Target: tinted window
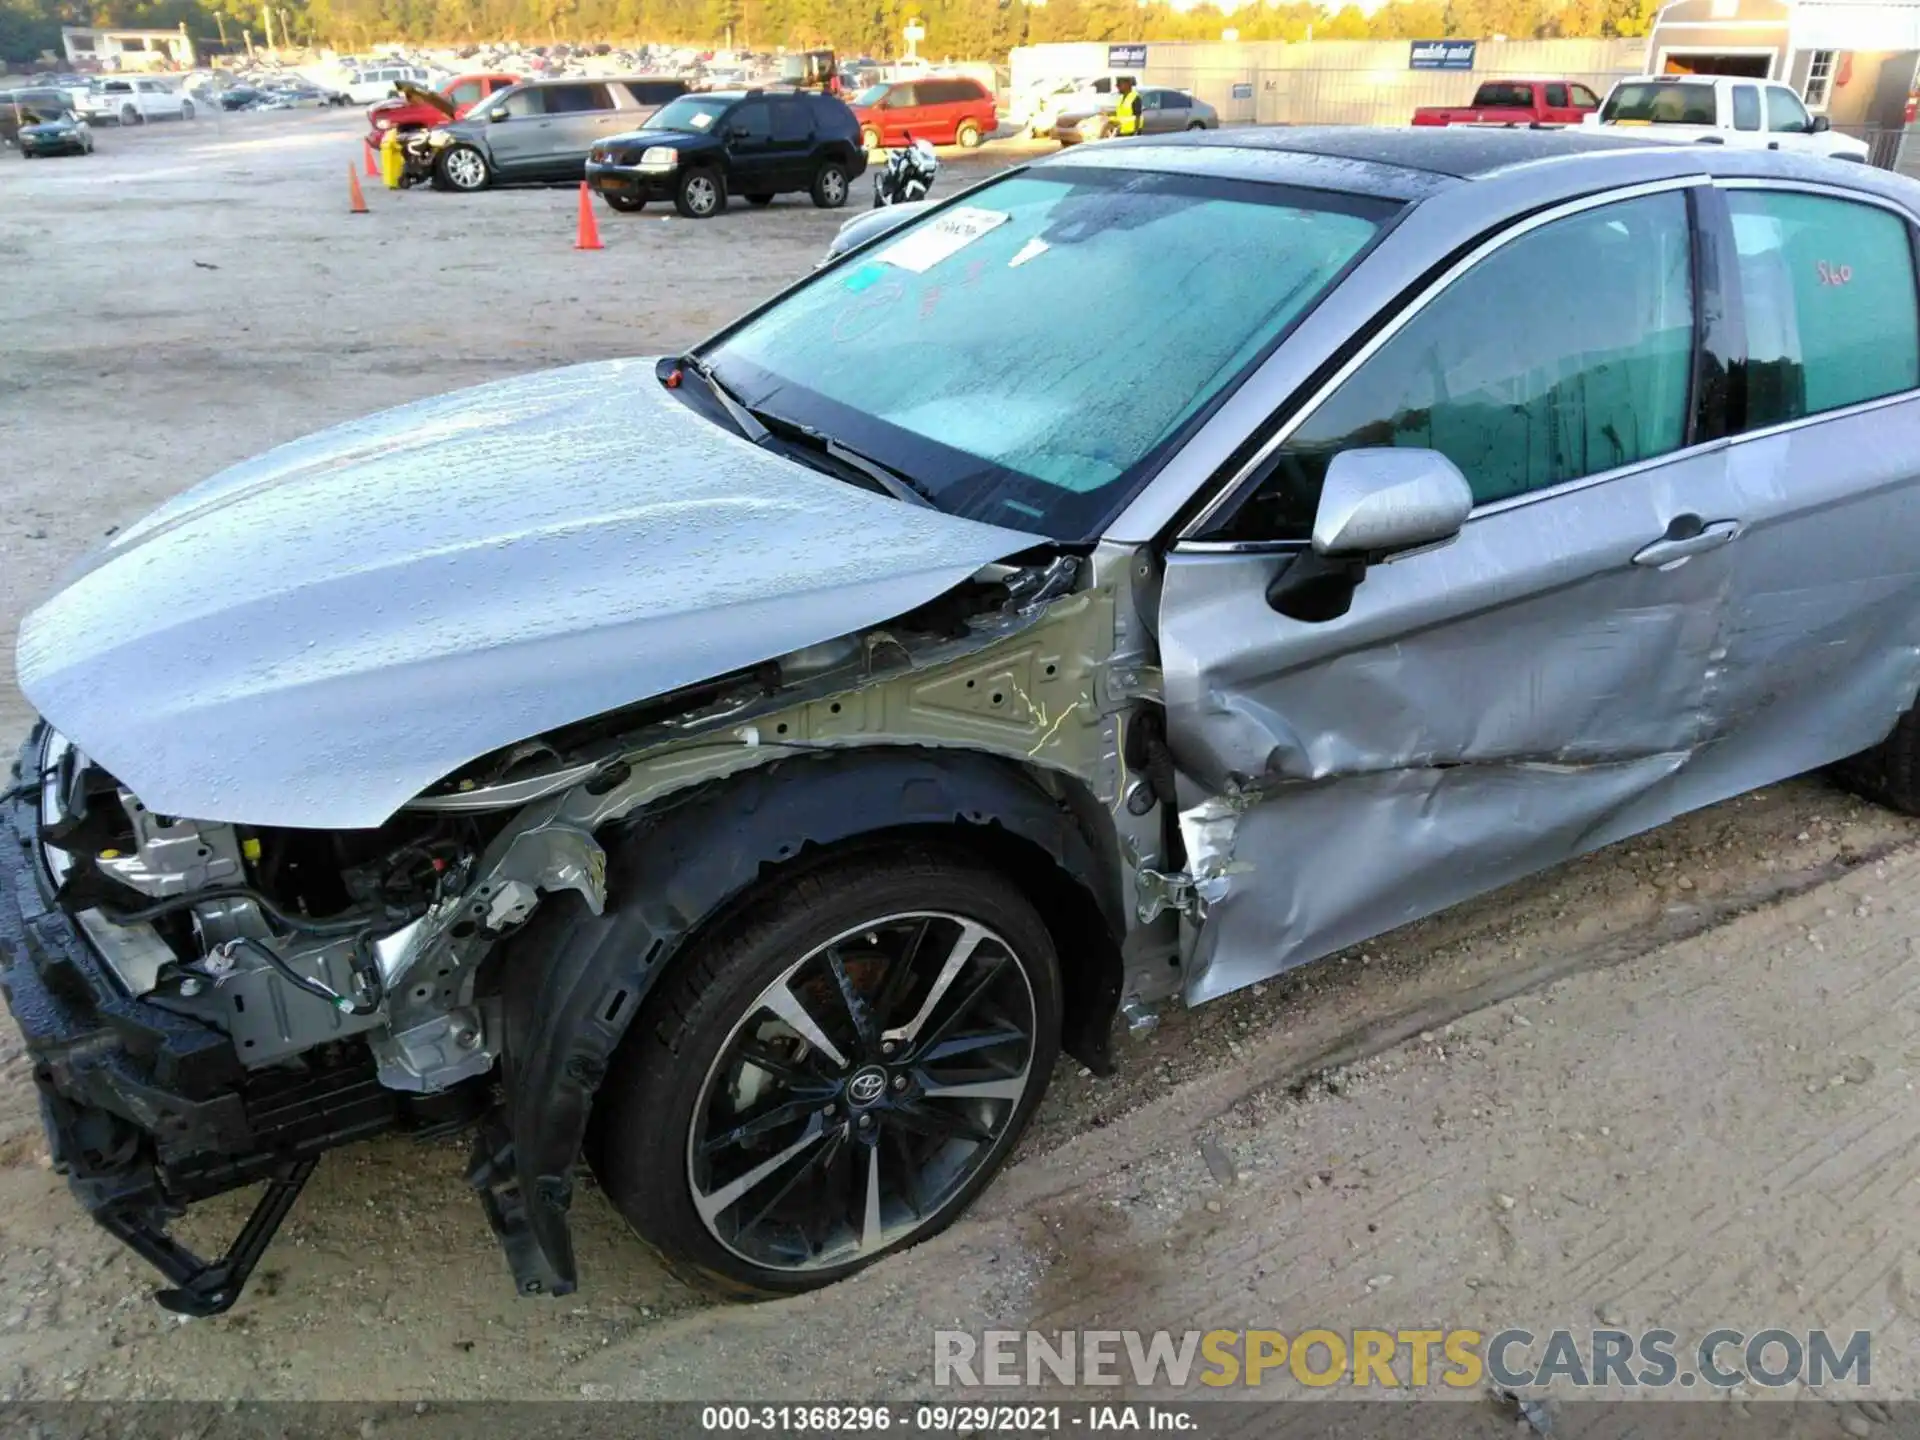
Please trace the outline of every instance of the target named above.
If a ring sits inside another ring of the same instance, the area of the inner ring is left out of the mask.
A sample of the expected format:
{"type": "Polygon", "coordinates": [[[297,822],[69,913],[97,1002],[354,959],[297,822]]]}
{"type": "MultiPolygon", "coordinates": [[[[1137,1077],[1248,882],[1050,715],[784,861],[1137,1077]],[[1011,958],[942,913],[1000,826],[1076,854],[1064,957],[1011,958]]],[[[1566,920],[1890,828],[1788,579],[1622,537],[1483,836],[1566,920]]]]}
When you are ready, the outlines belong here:
{"type": "Polygon", "coordinates": [[[917,88],[920,105],[936,105],[956,103],[966,98],[963,87],[950,80],[937,80],[918,83],[917,88]]]}
{"type": "Polygon", "coordinates": [[[1602,121],[1632,123],[1716,125],[1717,115],[1714,88],[1709,84],[1658,82],[1624,82],[1612,91],[1602,111],[1602,121]]]}
{"type": "Polygon", "coordinates": [[[1599,101],[1594,92],[1587,87],[1576,83],[1569,87],[1574,105],[1581,108],[1597,108],[1599,101]]]}
{"type": "Polygon", "coordinates": [[[1778,86],[1768,86],[1766,92],[1767,130],[1778,133],[1808,133],[1811,129],[1810,117],[1799,98],[1788,89],[1778,86]]]}
{"type": "Polygon", "coordinates": [[[547,89],[546,112],[550,114],[585,113],[613,109],[613,104],[607,87],[599,84],[557,85],[547,89]]]}
{"type": "Polygon", "coordinates": [[[1733,88],[1733,112],[1735,129],[1745,131],[1758,131],[1761,127],[1761,108],[1757,88],[1750,86],[1738,86],[1733,88]]]}
{"type": "Polygon", "coordinates": [[[662,106],[686,93],[687,87],[679,81],[662,80],[629,82],[624,87],[638,105],[651,107],[662,106]]]}
{"type": "Polygon", "coordinates": [[[813,129],[811,116],[805,103],[796,99],[791,101],[782,101],[772,104],[772,136],[775,141],[786,142],[806,141],[811,138],[813,129]]]}
{"type": "Polygon", "coordinates": [[[727,116],[725,122],[730,132],[729,139],[746,143],[765,142],[770,136],[769,106],[760,100],[739,104],[727,116]]]}
{"type": "Polygon", "coordinates": [[[1758,428],[1920,386],[1920,314],[1916,310],[1914,265],[1907,227],[1899,217],[1873,206],[1808,195],[1737,190],[1726,193],[1734,228],[1748,345],[1748,426],[1758,428]]]}
{"type": "Polygon", "coordinates": [[[1176,109],[1183,110],[1191,108],[1191,98],[1183,92],[1168,90],[1160,92],[1160,103],[1162,109],[1172,110],[1176,109]]]}
{"type": "Polygon", "coordinates": [[[1533,92],[1529,85],[1513,83],[1490,82],[1480,86],[1475,99],[1475,105],[1485,107],[1531,108],[1533,103],[1533,92]]]}
{"type": "Polygon", "coordinates": [[[1568,97],[1567,86],[1560,84],[1550,84],[1545,87],[1545,102],[1548,106],[1563,108],[1568,106],[1568,97]]]}
{"type": "Polygon", "coordinates": [[[1387,446],[1435,449],[1449,456],[1469,480],[1477,504],[1490,502],[1664,454],[1684,444],[1693,330],[1688,221],[1684,196],[1665,194],[1610,205],[1559,220],[1514,240],[1456,279],[1311,413],[1273,458],[1257,491],[1228,525],[1227,539],[1307,539],[1329,460],[1344,449],[1387,446]]]}

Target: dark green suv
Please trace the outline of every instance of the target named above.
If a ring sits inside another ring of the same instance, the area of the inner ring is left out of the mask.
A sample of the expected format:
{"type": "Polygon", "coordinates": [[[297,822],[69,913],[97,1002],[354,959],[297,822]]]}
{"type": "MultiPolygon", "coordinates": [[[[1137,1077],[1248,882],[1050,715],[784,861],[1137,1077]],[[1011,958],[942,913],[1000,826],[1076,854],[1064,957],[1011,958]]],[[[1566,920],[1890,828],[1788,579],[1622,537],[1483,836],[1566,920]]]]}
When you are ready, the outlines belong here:
{"type": "Polygon", "coordinates": [[[703,220],[724,210],[730,194],[739,194],[755,205],[766,205],[780,193],[805,192],[822,208],[839,208],[868,161],[852,111],[836,97],[804,91],[749,90],[686,95],[661,108],[637,131],[604,140],[594,145],[585,168],[589,184],[614,210],[639,211],[650,200],[671,200],[682,215],[703,220]]]}

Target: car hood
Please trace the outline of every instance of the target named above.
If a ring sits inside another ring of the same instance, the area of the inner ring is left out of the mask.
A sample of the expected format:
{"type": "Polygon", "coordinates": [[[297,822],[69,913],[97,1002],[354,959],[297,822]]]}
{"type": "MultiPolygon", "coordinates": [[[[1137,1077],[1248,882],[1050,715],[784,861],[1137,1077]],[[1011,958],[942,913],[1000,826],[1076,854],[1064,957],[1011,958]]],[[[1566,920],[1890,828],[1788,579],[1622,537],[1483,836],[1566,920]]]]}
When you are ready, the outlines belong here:
{"type": "Polygon", "coordinates": [[[399,408],[291,443],[216,475],[117,536],[21,626],[19,686],[44,717],[160,814],[295,827],[371,827],[461,765],[514,742],[883,621],[931,600],[985,564],[1034,546],[1036,538],[897,501],[815,472],[748,443],[690,410],[660,386],[650,359],[591,364],[507,380],[399,408]]]}
{"type": "Polygon", "coordinates": [[[396,82],[395,89],[397,93],[394,98],[376,103],[373,108],[375,112],[391,112],[416,106],[435,110],[449,118],[454,118],[456,107],[450,99],[439,93],[409,82],[396,82]]]}

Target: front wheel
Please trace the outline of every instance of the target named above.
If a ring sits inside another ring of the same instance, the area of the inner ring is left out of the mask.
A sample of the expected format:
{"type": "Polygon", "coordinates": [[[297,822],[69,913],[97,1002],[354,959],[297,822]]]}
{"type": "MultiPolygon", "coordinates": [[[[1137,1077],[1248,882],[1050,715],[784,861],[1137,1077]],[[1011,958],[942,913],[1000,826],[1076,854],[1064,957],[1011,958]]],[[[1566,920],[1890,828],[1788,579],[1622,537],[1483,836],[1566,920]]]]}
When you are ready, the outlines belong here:
{"type": "Polygon", "coordinates": [[[812,202],[819,208],[838,208],[844,205],[848,197],[849,184],[845,168],[840,163],[831,161],[822,165],[816,174],[811,190],[812,202]]]}
{"type": "Polygon", "coordinates": [[[863,148],[869,152],[877,151],[881,144],[879,132],[872,126],[862,128],[861,141],[863,148]]]}
{"type": "Polygon", "coordinates": [[[955,133],[955,142],[964,149],[978,148],[983,138],[978,124],[969,119],[958,124],[955,133]]]}
{"type": "Polygon", "coordinates": [[[436,162],[435,169],[436,177],[445,188],[468,193],[484,190],[492,178],[486,159],[476,148],[466,145],[454,145],[443,151],[436,162]]]}
{"type": "Polygon", "coordinates": [[[724,182],[717,172],[702,167],[683,171],[675,189],[675,205],[680,214],[688,218],[702,219],[709,218],[725,208],[727,198],[724,182]]]}
{"type": "Polygon", "coordinates": [[[1005,1160],[1039,1103],[1058,1052],[1060,1004],[1057,960],[1047,928],[1014,884],[959,852],[914,845],[851,855],[772,889],[683,953],[635,1019],[595,1103],[593,1163],[607,1194],[635,1230],[687,1278],[740,1295],[789,1294],[830,1283],[944,1228],[964,1210],[1005,1160]]]}

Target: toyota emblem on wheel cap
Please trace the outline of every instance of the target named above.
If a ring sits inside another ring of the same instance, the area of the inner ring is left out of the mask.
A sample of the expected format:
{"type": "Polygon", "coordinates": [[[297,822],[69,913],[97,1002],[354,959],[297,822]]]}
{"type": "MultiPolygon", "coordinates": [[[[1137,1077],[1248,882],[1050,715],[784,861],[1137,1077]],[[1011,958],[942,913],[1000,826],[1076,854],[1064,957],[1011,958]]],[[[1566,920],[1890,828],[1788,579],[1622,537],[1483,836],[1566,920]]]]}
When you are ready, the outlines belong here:
{"type": "Polygon", "coordinates": [[[849,1082],[847,1091],[850,1102],[857,1106],[870,1105],[884,1094],[888,1083],[885,1072],[876,1066],[856,1073],[849,1082]]]}

